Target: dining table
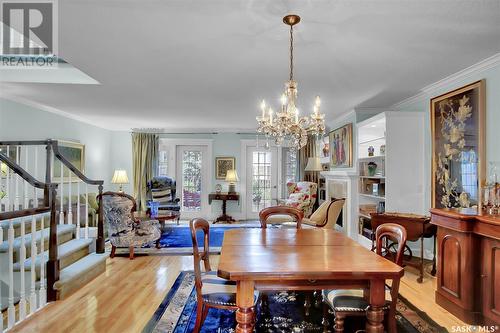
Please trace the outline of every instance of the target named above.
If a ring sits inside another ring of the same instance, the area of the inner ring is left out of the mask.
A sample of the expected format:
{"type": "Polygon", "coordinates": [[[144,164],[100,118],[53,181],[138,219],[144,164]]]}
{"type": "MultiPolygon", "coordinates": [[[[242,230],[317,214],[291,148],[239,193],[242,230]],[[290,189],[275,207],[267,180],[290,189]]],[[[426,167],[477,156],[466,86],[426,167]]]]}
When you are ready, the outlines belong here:
{"type": "Polygon", "coordinates": [[[217,276],[236,282],[237,286],[236,302],[238,307],[236,313],[236,333],[252,333],[255,323],[254,294],[255,290],[264,291],[354,289],[363,289],[370,305],[366,312],[366,333],[381,333],[385,330],[383,325],[384,313],[386,280],[398,280],[404,275],[403,268],[367,249],[342,233],[334,230],[314,229],[263,228],[229,230],[225,232],[218,268],[217,276]]]}

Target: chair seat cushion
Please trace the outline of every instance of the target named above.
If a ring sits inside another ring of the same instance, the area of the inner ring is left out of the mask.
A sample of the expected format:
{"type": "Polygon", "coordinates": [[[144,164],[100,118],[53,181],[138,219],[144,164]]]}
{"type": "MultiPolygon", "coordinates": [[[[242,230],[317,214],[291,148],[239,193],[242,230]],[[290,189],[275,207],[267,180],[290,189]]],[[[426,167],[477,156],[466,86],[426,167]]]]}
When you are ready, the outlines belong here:
{"type": "MultiPolygon", "coordinates": [[[[218,277],[216,271],[202,273],[202,295],[204,302],[215,305],[236,306],[236,282],[228,280],[218,277]]],[[[258,297],[258,292],[255,292],[255,302],[258,297]]]]}
{"type": "MultiPolygon", "coordinates": [[[[365,312],[369,304],[363,297],[363,290],[355,289],[350,290],[324,290],[324,298],[327,303],[334,311],[357,312],[365,312]]],[[[386,288],[385,296],[386,300],[386,304],[383,309],[385,310],[389,308],[391,301],[391,297],[390,290],[386,288]]]]}

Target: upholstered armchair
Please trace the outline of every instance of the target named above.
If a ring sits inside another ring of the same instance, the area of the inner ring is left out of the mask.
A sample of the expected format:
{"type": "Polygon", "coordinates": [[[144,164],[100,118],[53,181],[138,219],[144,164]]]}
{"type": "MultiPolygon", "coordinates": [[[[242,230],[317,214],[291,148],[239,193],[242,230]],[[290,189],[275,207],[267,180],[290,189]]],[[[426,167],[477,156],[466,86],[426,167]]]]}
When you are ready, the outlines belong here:
{"type": "Polygon", "coordinates": [[[288,198],[279,203],[296,208],[304,212],[304,218],[309,218],[313,212],[313,208],[317,198],[317,183],[311,182],[304,181],[300,182],[291,182],[287,183],[288,194],[288,198]]]}
{"type": "Polygon", "coordinates": [[[170,177],[162,176],[154,177],[147,183],[148,195],[148,199],[154,202],[159,202],[159,210],[180,211],[179,198],[176,198],[176,181],[170,177]]]}
{"type": "Polygon", "coordinates": [[[133,216],[136,209],[136,203],[133,197],[124,193],[112,192],[106,192],[102,194],[103,214],[104,221],[108,229],[108,235],[112,246],[111,255],[113,259],[117,247],[129,247],[129,259],[134,259],[134,247],[139,246],[156,241],[158,242],[161,236],[159,222],[155,220],[148,220],[136,221],[133,216]]]}
{"type": "Polygon", "coordinates": [[[345,199],[335,199],[331,201],[326,201],[322,203],[316,211],[308,218],[303,218],[302,223],[320,228],[334,229],[337,221],[343,208],[345,203],[345,199]]]}

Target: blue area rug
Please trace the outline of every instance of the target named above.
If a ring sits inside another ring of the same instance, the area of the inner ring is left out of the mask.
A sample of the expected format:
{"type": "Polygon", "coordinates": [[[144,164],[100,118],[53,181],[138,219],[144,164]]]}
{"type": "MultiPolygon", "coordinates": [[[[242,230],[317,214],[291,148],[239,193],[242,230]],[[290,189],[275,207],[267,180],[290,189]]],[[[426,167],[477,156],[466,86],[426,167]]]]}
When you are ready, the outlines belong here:
{"type": "MultiPolygon", "coordinates": [[[[168,226],[163,229],[162,235],[160,240],[160,244],[161,248],[181,248],[192,247],[191,231],[188,226],[174,226],[170,227],[168,226]]],[[[240,227],[212,226],[210,226],[210,247],[221,247],[223,242],[224,232],[228,230],[233,230],[240,227]]],[[[203,244],[203,234],[201,231],[197,233],[198,244],[203,244]]]]}
{"type": "MultiPolygon", "coordinates": [[[[307,318],[304,313],[304,294],[296,292],[270,292],[268,296],[268,310],[262,310],[259,301],[256,309],[257,317],[255,332],[277,333],[290,332],[300,332],[304,333],[317,332],[323,332],[323,310],[321,305],[319,308],[311,307],[311,314],[307,318]]],[[[181,272],[171,289],[151,319],[145,327],[142,333],[158,333],[162,332],[175,333],[188,333],[193,331],[196,317],[196,291],[194,287],[194,274],[190,272],[181,272]]],[[[436,332],[448,332],[438,325],[424,313],[417,309],[400,295],[398,302],[396,319],[399,333],[436,332]]],[[[234,333],[236,324],[234,312],[214,309],[210,309],[202,329],[201,333],[234,333]]],[[[359,329],[364,329],[364,322],[358,317],[353,317],[351,321],[347,318],[345,332],[354,332],[359,329]]],[[[328,318],[331,324],[334,318],[328,318]]]]}

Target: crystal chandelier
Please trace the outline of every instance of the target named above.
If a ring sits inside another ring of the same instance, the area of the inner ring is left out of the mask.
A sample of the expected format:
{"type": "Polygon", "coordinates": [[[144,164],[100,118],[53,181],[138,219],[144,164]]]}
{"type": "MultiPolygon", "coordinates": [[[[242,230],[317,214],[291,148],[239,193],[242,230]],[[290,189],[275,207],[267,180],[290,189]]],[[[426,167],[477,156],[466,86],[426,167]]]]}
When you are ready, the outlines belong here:
{"type": "Polygon", "coordinates": [[[287,141],[290,148],[294,150],[298,150],[307,144],[308,134],[319,136],[325,132],[324,115],[320,113],[320,97],[316,96],[313,112],[308,116],[299,116],[299,111],[296,106],[297,94],[297,83],[294,79],[293,74],[293,26],[300,22],[300,17],[296,15],[287,15],[282,19],[285,24],[290,26],[290,71],[289,80],[285,82],[285,90],[281,97],[281,109],[275,114],[272,108],[267,106],[264,99],[261,104],[261,115],[257,117],[258,127],[257,132],[263,134],[268,138],[273,138],[277,146],[281,146],[287,141]]]}

